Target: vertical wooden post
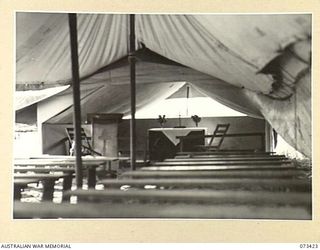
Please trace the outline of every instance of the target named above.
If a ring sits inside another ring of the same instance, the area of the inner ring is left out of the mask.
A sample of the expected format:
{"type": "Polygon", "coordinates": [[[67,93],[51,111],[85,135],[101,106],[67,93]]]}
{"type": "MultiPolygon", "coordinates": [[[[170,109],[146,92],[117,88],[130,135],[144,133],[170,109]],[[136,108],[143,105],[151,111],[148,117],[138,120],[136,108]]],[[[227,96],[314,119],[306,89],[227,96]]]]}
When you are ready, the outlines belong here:
{"type": "Polygon", "coordinates": [[[268,152],[273,152],[274,148],[273,147],[273,137],[272,128],[270,124],[269,125],[268,121],[265,121],[265,151],[268,152]]]}
{"type": "Polygon", "coordinates": [[[131,89],[130,87],[131,93],[131,113],[130,134],[130,154],[131,166],[131,170],[135,170],[136,166],[135,167],[136,159],[136,123],[135,119],[136,105],[136,81],[135,58],[135,54],[134,56],[135,50],[135,16],[134,14],[130,14],[130,35],[129,52],[130,74],[130,83],[131,89]]]}
{"type": "Polygon", "coordinates": [[[76,182],[77,188],[82,188],[82,170],[81,147],[81,117],[80,94],[80,84],[79,73],[78,50],[77,27],[77,16],[74,12],[73,14],[68,14],[69,21],[70,35],[71,58],[72,70],[72,77],[73,99],[73,103],[74,111],[73,120],[75,135],[75,146],[76,168],[76,182]]]}
{"type": "Polygon", "coordinates": [[[188,113],[189,98],[190,88],[190,87],[191,86],[187,85],[187,89],[186,102],[186,116],[190,115],[188,113]]]}

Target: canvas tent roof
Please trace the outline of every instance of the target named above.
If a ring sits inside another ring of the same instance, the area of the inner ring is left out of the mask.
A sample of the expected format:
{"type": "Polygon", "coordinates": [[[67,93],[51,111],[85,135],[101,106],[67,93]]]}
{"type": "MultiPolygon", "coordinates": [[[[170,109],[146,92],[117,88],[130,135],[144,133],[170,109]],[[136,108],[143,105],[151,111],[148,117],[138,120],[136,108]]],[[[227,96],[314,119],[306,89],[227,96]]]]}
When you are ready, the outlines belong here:
{"type": "Polygon", "coordinates": [[[38,90],[19,91],[15,92],[15,110],[17,111],[36,103],[40,102],[42,100],[46,99],[59,93],[67,89],[70,86],[66,85],[68,86],[64,86],[49,88],[38,90]]]}
{"type": "Polygon", "coordinates": [[[171,96],[167,97],[167,99],[176,98],[191,98],[202,97],[206,97],[206,95],[205,95],[193,87],[191,84],[185,83],[185,85],[183,86],[177,91],[173,94],[171,96]]]}
{"type": "MultiPolygon", "coordinates": [[[[139,51],[137,67],[137,107],[141,106],[159,97],[169,96],[179,89],[177,82],[186,81],[201,93],[217,100],[238,111],[257,117],[263,117],[292,145],[307,155],[311,156],[311,90],[310,85],[311,15],[302,14],[278,15],[136,15],[136,44],[139,51]]],[[[128,15],[78,14],[79,65],[80,65],[81,86],[94,85],[97,89],[82,99],[83,113],[98,109],[110,112],[127,112],[129,108],[129,79],[127,59],[128,51],[128,15]]],[[[71,78],[71,68],[67,14],[59,14],[17,13],[17,53],[16,82],[17,90],[58,86],[70,84],[71,78]]],[[[69,120],[73,110],[67,107],[64,111],[51,119],[52,122],[69,120]]]]}

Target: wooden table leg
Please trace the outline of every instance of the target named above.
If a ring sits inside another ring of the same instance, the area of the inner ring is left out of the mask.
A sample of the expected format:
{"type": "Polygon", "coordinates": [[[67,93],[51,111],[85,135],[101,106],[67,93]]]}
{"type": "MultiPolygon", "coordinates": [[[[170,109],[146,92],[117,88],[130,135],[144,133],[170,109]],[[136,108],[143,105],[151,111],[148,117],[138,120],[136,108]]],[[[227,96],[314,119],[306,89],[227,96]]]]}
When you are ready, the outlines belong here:
{"type": "Polygon", "coordinates": [[[53,196],[55,183],[55,179],[47,179],[42,181],[43,187],[43,193],[42,200],[45,201],[51,201],[53,200],[53,196]]]}
{"type": "Polygon", "coordinates": [[[96,183],[96,166],[88,166],[88,177],[87,175],[88,181],[88,188],[93,188],[94,190],[96,183]]]}

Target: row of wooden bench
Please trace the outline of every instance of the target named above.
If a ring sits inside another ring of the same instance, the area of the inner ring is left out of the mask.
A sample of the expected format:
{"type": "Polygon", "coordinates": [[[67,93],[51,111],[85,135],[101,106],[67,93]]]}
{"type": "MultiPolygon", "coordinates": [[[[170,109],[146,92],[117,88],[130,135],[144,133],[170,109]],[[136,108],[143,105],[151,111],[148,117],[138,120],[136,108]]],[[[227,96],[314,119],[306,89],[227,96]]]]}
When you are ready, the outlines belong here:
{"type": "Polygon", "coordinates": [[[123,173],[116,179],[108,179],[99,181],[106,189],[96,191],[93,187],[88,190],[66,190],[63,196],[65,201],[72,197],[76,197],[77,201],[76,205],[66,203],[49,206],[47,202],[38,205],[37,213],[32,210],[34,204],[20,203],[15,203],[15,218],[157,218],[226,218],[279,219],[310,219],[312,214],[311,180],[308,176],[309,172],[302,169],[297,169],[286,157],[269,154],[258,155],[254,154],[236,154],[232,151],[232,154],[202,153],[192,153],[192,157],[188,154],[179,154],[173,159],[167,159],[163,162],[155,163],[135,171],[128,171],[123,173]],[[224,165],[216,164],[222,161],[224,165]]]}
{"type": "MultiPolygon", "coordinates": [[[[265,182],[265,187],[273,188],[277,186],[284,186],[299,187],[307,184],[298,179],[287,181],[286,179],[302,177],[307,173],[302,170],[289,169],[285,171],[281,169],[271,169],[269,168],[264,171],[254,169],[207,171],[198,171],[202,169],[186,171],[164,171],[142,170],[131,172],[126,172],[119,176],[119,180],[113,180],[107,179],[98,183],[114,188],[123,185],[133,185],[137,186],[146,185],[154,185],[171,187],[176,186],[187,188],[197,187],[210,187],[213,189],[219,188],[219,186],[227,185],[228,187],[241,188],[248,186],[254,187],[252,184],[261,185],[265,182]],[[128,180],[123,178],[129,178],[134,179],[143,179],[141,180],[128,180]],[[156,178],[163,178],[161,179],[154,179],[156,178]],[[205,179],[210,178],[209,181],[205,179]]],[[[20,173],[14,175],[14,196],[17,201],[21,198],[21,189],[25,189],[29,183],[43,183],[43,200],[53,200],[53,195],[55,182],[62,177],[63,181],[63,193],[71,189],[72,181],[74,172],[74,168],[43,168],[27,167],[25,168],[16,168],[15,171],[20,173]],[[26,171],[31,172],[31,174],[25,173],[26,171]]],[[[95,186],[89,183],[89,188],[94,188],[95,186]]]]}
{"type": "MultiPolygon", "coordinates": [[[[43,185],[43,200],[52,200],[55,182],[62,177],[63,181],[63,191],[71,190],[72,178],[75,171],[74,164],[74,157],[64,156],[50,156],[46,155],[44,156],[32,157],[28,159],[15,159],[14,192],[14,197],[19,200],[21,197],[21,192],[28,184],[41,182],[43,185]]],[[[172,165],[179,166],[183,166],[185,160],[188,164],[186,166],[203,165],[196,170],[212,170],[229,168],[240,169],[247,169],[258,164],[261,165],[261,168],[265,167],[270,168],[270,166],[262,166],[267,158],[274,162],[279,160],[284,161],[283,156],[271,156],[265,155],[263,159],[261,157],[256,159],[253,162],[251,156],[257,156],[255,155],[246,155],[245,157],[237,155],[229,155],[228,159],[221,161],[227,155],[223,154],[219,159],[203,158],[196,160],[199,162],[191,162],[189,158],[183,159],[168,159],[163,163],[158,163],[153,167],[157,169],[159,167],[170,166],[170,170],[183,170],[183,168],[173,168],[172,165]],[[236,162],[236,166],[231,166],[232,162],[236,162]],[[248,163],[250,166],[243,165],[248,163]],[[241,159],[246,161],[240,161],[241,159]],[[165,164],[164,166],[160,164],[165,164]]],[[[87,181],[89,188],[94,188],[96,184],[96,168],[103,164],[109,163],[112,161],[119,160],[118,158],[106,157],[90,157],[84,159],[83,164],[86,171],[87,181]]],[[[156,170],[149,166],[147,170],[156,170]]],[[[123,158],[122,160],[127,160],[127,158],[123,158]]],[[[192,170],[192,168],[188,168],[187,170],[192,170]]]]}
{"type": "MultiPolygon", "coordinates": [[[[14,200],[21,200],[21,193],[30,183],[41,183],[43,187],[42,200],[47,201],[52,201],[53,197],[55,183],[61,178],[63,181],[63,192],[71,190],[73,178],[75,173],[75,156],[56,156],[44,155],[35,157],[15,159],[14,162],[14,200]]],[[[83,157],[82,161],[83,169],[83,175],[88,179],[86,181],[88,188],[95,188],[97,179],[97,168],[102,166],[106,169],[111,169],[111,163],[115,161],[126,161],[129,159],[124,157],[120,158],[116,157],[109,157],[100,156],[96,157],[83,157]]],[[[66,197],[64,200],[68,200],[66,197]]]]}
{"type": "Polygon", "coordinates": [[[67,205],[70,203],[46,205],[48,203],[37,204],[37,210],[32,209],[32,205],[26,203],[15,207],[15,218],[132,218],[224,218],[233,219],[237,218],[266,219],[311,219],[312,209],[311,185],[310,180],[306,179],[223,179],[172,179],[128,179],[100,181],[107,188],[103,190],[75,190],[64,193],[64,197],[77,196],[77,205],[67,205]],[[129,190],[121,190],[121,187],[131,186],[129,190]]]}

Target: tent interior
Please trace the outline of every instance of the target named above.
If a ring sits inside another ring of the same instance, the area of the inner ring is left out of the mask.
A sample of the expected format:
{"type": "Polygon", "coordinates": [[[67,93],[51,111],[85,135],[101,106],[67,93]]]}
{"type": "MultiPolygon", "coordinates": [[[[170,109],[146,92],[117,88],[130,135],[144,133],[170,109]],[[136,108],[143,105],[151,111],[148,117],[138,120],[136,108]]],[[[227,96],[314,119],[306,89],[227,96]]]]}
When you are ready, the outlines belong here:
{"type": "Polygon", "coordinates": [[[312,14],[93,14],[17,12],[16,17],[15,139],[14,160],[14,218],[185,218],[312,219],[311,165],[312,157],[311,67],[312,55],[312,14]],[[34,204],[28,204],[29,194],[23,193],[25,189],[37,192],[34,204]],[[84,134],[91,144],[78,147],[84,134]],[[218,139],[218,145],[213,145],[213,139],[218,139]]]}
{"type": "MultiPolygon", "coordinates": [[[[147,106],[156,107],[156,103],[175,95],[182,96],[184,92],[180,90],[185,84],[196,93],[214,100],[252,118],[264,119],[285,141],[305,156],[311,159],[311,16],[307,14],[293,14],[281,15],[135,15],[136,49],[136,112],[147,106]]],[[[17,121],[21,120],[24,114],[31,106],[36,113],[36,123],[40,134],[45,124],[72,124],[73,109],[72,104],[70,47],[67,13],[45,13],[17,12],[16,17],[17,24],[16,33],[16,104],[17,121]]],[[[129,51],[129,22],[128,15],[120,14],[78,14],[79,69],[81,80],[81,107],[82,123],[86,123],[88,113],[121,113],[129,117],[130,111],[130,81],[128,57],[129,51]]],[[[155,116],[162,115],[155,110],[155,116]]],[[[38,142],[42,144],[42,134],[38,142]]]]}

